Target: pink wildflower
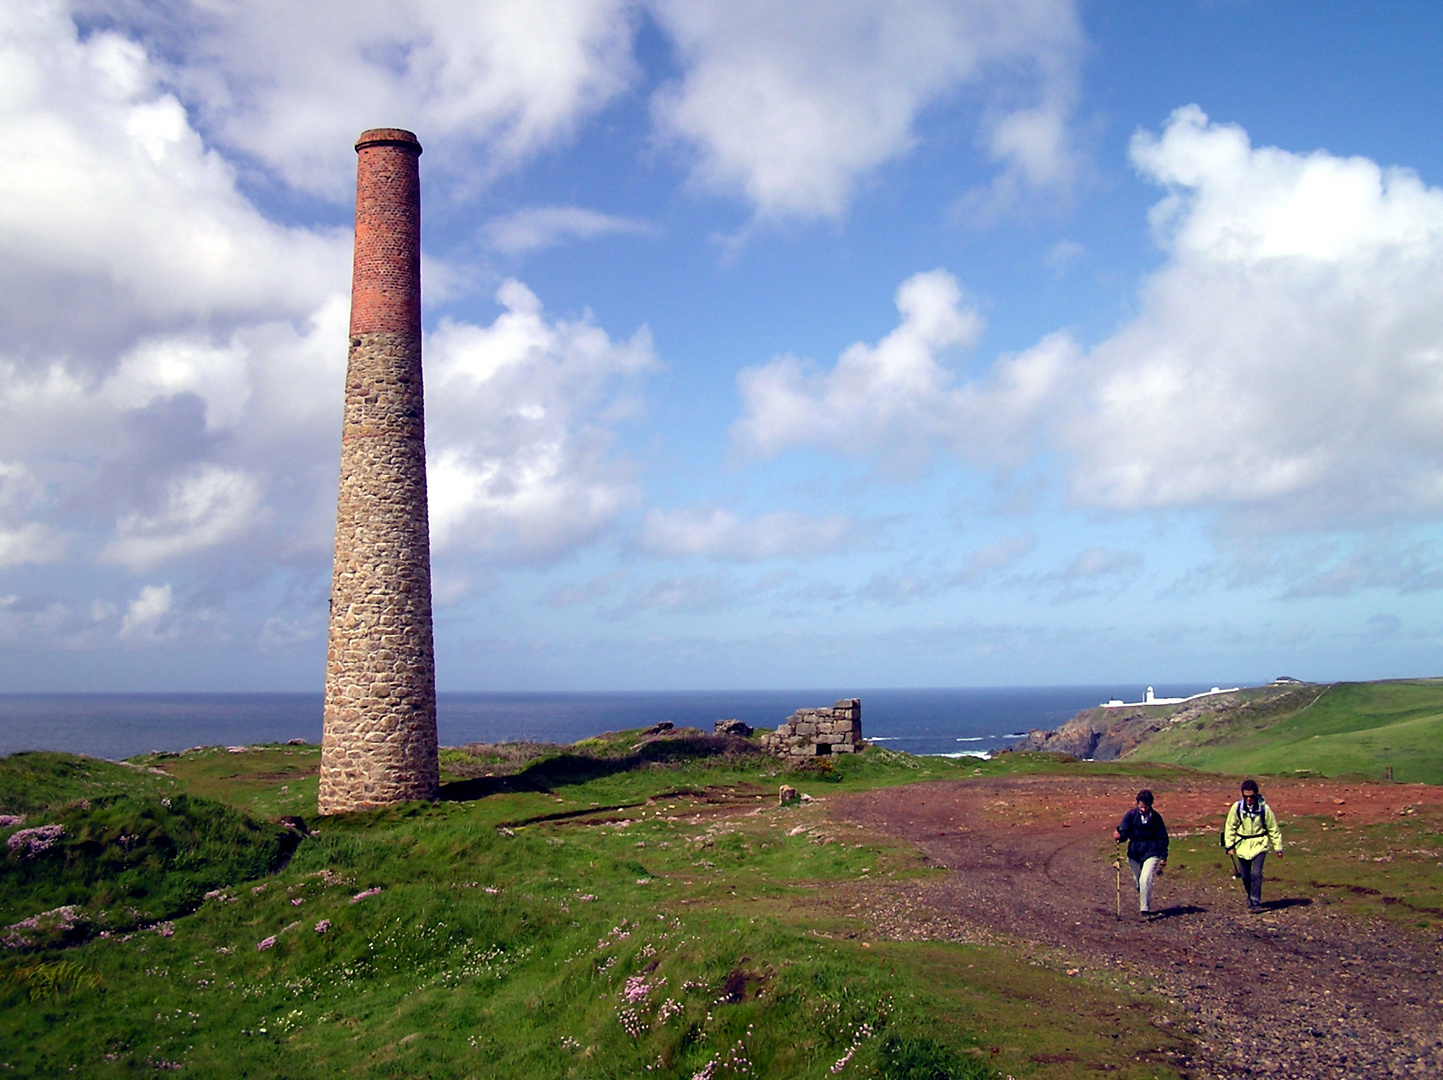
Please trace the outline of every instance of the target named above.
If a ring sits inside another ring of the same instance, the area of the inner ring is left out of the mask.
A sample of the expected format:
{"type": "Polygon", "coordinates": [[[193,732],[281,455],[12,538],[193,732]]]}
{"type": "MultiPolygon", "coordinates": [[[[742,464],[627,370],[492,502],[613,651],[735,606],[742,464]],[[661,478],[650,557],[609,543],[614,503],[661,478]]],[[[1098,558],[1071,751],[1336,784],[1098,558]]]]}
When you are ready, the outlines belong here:
{"type": "Polygon", "coordinates": [[[263,951],[268,950],[276,944],[277,938],[274,934],[260,941],[257,945],[257,951],[263,951]]]}
{"type": "Polygon", "coordinates": [[[330,929],[331,923],[329,919],[322,919],[314,927],[315,932],[324,934],[330,929]]]}
{"type": "Polygon", "coordinates": [[[627,979],[622,995],[628,1003],[634,1004],[646,998],[651,988],[645,976],[637,975],[627,979]]]}
{"type": "Polygon", "coordinates": [[[55,841],[64,835],[64,826],[60,824],[50,824],[27,829],[22,829],[12,834],[7,840],[7,847],[11,852],[23,847],[28,855],[33,856],[44,852],[54,845],[55,841]]]}
{"type": "Polygon", "coordinates": [[[380,893],[382,887],[376,886],[362,891],[354,895],[351,899],[352,904],[360,902],[362,900],[380,893]]]}
{"type": "Polygon", "coordinates": [[[25,820],[25,815],[0,815],[0,828],[10,827],[23,824],[25,820]]]}
{"type": "Polygon", "coordinates": [[[162,922],[153,927],[160,936],[168,938],[174,936],[174,926],[172,922],[162,922]]]}

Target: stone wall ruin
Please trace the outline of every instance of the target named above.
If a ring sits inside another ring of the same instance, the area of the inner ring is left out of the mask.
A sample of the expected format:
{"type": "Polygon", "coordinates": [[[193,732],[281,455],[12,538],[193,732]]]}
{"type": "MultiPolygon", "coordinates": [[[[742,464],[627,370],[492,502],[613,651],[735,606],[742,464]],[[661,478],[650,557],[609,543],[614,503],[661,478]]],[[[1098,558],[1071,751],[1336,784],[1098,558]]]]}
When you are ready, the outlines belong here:
{"type": "Polygon", "coordinates": [[[796,710],[775,732],[762,735],[761,742],[765,749],[784,758],[805,758],[855,752],[863,748],[860,698],[841,699],[830,707],[806,708],[796,710]]]}

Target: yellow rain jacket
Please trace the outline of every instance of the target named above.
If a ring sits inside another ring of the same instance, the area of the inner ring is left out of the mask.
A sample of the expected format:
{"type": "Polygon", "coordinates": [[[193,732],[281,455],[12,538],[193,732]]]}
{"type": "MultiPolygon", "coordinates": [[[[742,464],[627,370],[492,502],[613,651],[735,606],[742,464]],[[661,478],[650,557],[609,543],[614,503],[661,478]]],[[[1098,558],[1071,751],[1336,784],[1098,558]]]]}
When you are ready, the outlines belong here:
{"type": "Polygon", "coordinates": [[[1234,851],[1239,859],[1247,860],[1267,851],[1270,845],[1279,854],[1283,848],[1281,831],[1271,808],[1260,795],[1254,813],[1245,812],[1243,800],[1238,800],[1229,809],[1224,830],[1224,847],[1234,851]]]}

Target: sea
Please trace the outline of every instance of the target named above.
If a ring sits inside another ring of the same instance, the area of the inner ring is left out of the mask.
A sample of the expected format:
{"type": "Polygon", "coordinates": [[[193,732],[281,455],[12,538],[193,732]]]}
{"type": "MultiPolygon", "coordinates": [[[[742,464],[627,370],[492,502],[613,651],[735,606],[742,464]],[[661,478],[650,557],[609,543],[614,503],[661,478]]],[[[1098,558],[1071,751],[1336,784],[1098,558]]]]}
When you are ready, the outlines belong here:
{"type": "MultiPolygon", "coordinates": [[[[439,693],[438,731],[441,745],[533,741],[566,744],[604,732],[668,723],[711,731],[715,720],[736,718],[754,727],[775,728],[796,708],[829,705],[842,697],[862,699],[864,738],[883,746],[919,755],[986,756],[1013,743],[1033,728],[1054,729],[1076,713],[1110,699],[1142,700],[1143,686],[1077,686],[926,689],[844,689],[648,692],[439,693]]],[[[321,693],[279,693],[0,694],[0,755],[30,750],[52,750],[117,760],[153,751],[178,751],[197,746],[244,745],[302,739],[318,744],[323,729],[321,693]]],[[[1208,689],[1204,684],[1173,684],[1154,688],[1158,696],[1185,696],[1208,689]]]]}

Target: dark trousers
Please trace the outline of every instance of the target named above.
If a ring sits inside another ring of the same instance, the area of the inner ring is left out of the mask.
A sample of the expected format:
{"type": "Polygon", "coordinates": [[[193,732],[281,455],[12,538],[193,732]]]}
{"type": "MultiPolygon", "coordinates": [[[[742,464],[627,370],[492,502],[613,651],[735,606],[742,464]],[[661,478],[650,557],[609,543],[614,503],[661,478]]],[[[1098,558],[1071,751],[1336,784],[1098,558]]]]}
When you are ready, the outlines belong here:
{"type": "Polygon", "coordinates": [[[1251,906],[1259,906],[1261,902],[1264,861],[1267,853],[1264,851],[1250,859],[1238,859],[1242,881],[1251,906]]]}

